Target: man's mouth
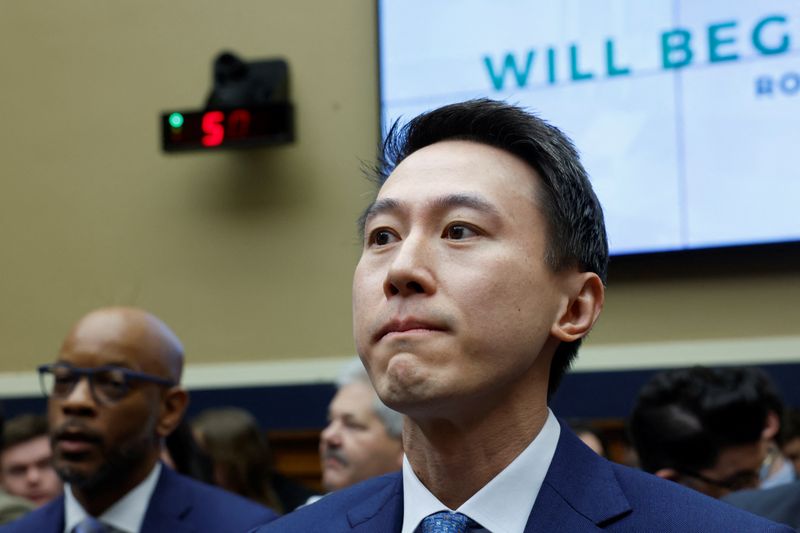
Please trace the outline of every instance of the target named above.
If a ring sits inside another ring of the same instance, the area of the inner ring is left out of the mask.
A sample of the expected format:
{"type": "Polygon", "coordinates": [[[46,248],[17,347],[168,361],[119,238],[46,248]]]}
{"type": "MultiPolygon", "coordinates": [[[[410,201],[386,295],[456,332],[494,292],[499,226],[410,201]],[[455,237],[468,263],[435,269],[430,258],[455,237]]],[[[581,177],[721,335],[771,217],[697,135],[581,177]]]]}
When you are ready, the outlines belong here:
{"type": "Polygon", "coordinates": [[[32,501],[36,504],[41,504],[45,503],[50,499],[50,495],[43,493],[34,493],[29,495],[28,493],[27,498],[32,501]]]}
{"type": "Polygon", "coordinates": [[[63,427],[54,434],[53,440],[54,446],[61,454],[67,458],[76,458],[89,452],[98,447],[102,442],[102,437],[95,432],[81,428],[67,427],[63,427]]]}
{"type": "Polygon", "coordinates": [[[444,331],[445,327],[439,323],[432,321],[414,318],[415,317],[407,317],[403,318],[392,319],[379,329],[377,333],[374,337],[374,341],[378,341],[386,337],[395,334],[403,334],[426,333],[433,331],[444,331]]]}
{"type": "Polygon", "coordinates": [[[92,450],[98,444],[89,441],[72,439],[62,439],[57,442],[57,446],[64,456],[69,456],[82,455],[92,450]]]}
{"type": "Polygon", "coordinates": [[[324,463],[325,467],[342,467],[347,466],[348,462],[343,455],[335,451],[329,451],[324,454],[324,463]]]}

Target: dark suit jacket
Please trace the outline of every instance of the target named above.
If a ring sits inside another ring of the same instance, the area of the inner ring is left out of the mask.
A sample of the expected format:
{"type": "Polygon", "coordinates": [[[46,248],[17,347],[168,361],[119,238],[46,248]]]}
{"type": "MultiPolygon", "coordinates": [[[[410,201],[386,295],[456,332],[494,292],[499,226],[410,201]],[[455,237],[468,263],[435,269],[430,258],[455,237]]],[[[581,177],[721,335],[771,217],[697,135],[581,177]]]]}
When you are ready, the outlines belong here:
{"type": "MultiPolygon", "coordinates": [[[[756,532],[791,533],[790,529],[739,510],[672,482],[607,461],[590,450],[563,426],[554,457],[529,517],[525,533],[546,533],[563,532],[574,533],[600,531],[650,533],[752,533],[756,532]]],[[[340,532],[381,533],[399,532],[402,526],[403,504],[402,476],[399,472],[367,481],[326,496],[316,503],[298,510],[254,531],[261,533],[275,532],[288,533],[336,533],[340,532]]]]}
{"type": "MultiPolygon", "coordinates": [[[[181,475],[167,467],[163,467],[158,482],[149,504],[141,529],[143,533],[158,532],[181,533],[215,533],[242,532],[259,524],[273,520],[278,516],[267,508],[233,494],[181,475]]],[[[64,496],[16,521],[0,528],[1,533],[62,533],[65,526],[65,515],[64,496]]]]}
{"type": "Polygon", "coordinates": [[[747,490],[734,493],[723,499],[735,506],[764,517],[800,529],[800,481],[761,490],[747,490]]]}

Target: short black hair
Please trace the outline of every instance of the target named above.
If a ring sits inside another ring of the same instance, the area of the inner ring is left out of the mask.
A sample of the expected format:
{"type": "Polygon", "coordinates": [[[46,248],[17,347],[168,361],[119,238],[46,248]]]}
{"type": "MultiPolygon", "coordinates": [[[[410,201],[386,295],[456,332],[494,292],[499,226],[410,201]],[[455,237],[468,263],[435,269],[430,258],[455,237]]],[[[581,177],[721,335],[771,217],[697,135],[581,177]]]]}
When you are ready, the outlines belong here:
{"type": "Polygon", "coordinates": [[[692,368],[670,370],[658,373],[641,389],[629,422],[629,432],[643,469],[652,473],[664,468],[690,473],[714,467],[721,452],[727,447],[759,442],[769,415],[780,401],[780,397],[766,374],[757,368],[730,367],[710,368],[698,366],[692,368]]]}
{"type": "MultiPolygon", "coordinates": [[[[467,140],[499,148],[520,158],[536,171],[541,179],[542,211],[548,225],[545,263],[555,272],[575,267],[583,271],[596,273],[605,284],[607,278],[608,248],[603,212],[577,152],[569,138],[558,129],[534,114],[514,105],[489,99],[476,99],[449,105],[421,114],[405,124],[396,121],[389,131],[381,147],[373,177],[379,188],[405,158],[420,149],[447,140],[467,140]]],[[[576,357],[581,339],[568,343],[561,342],[551,364],[548,396],[552,396],[561,379],[576,357]]],[[[359,225],[363,232],[364,220],[363,215],[359,225]]]]}

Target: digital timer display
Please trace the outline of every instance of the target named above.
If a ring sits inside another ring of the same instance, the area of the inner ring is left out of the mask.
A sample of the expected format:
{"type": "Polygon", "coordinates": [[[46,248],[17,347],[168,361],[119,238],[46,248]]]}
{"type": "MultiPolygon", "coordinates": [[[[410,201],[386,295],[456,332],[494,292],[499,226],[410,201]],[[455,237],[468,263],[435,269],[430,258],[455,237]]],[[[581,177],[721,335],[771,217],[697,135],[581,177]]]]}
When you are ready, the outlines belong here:
{"type": "Polygon", "coordinates": [[[161,115],[163,150],[169,152],[178,151],[224,149],[228,148],[246,148],[286,143],[293,141],[293,127],[292,106],[287,103],[277,103],[264,106],[227,109],[213,109],[202,111],[168,112],[161,115]]]}

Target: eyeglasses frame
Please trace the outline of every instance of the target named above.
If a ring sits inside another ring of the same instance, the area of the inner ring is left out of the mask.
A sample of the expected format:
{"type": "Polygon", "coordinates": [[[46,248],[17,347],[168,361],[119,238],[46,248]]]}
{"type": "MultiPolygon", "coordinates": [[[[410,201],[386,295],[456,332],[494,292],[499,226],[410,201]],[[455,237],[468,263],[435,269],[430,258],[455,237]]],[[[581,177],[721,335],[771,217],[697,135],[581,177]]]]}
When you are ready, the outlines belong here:
{"type": "Polygon", "coordinates": [[[45,397],[67,398],[74,390],[75,386],[85,377],[88,381],[90,391],[95,402],[102,405],[114,404],[129,394],[130,381],[143,381],[167,387],[172,387],[178,384],[173,380],[142,372],[131,370],[123,367],[112,365],[106,365],[94,368],[76,367],[67,363],[50,363],[37,366],[41,390],[45,397]],[[102,400],[95,391],[94,378],[96,374],[105,371],[116,371],[121,373],[124,378],[125,393],[118,400],[102,400]],[[45,382],[45,374],[52,374],[55,368],[67,368],[79,377],[65,395],[55,395],[48,391],[45,382]]]}

